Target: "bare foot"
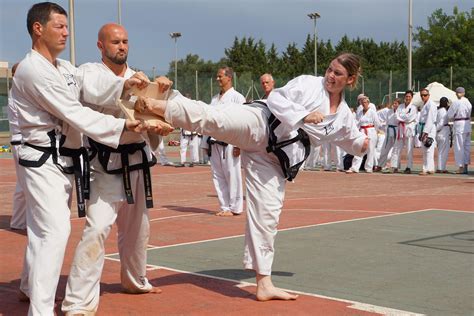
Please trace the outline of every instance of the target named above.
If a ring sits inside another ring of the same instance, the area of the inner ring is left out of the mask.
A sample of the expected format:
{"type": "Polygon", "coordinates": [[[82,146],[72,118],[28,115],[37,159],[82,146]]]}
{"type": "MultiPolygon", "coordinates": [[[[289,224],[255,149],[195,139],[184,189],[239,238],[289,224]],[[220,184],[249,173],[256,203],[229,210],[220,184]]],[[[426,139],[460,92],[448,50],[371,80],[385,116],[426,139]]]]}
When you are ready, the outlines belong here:
{"type": "Polygon", "coordinates": [[[299,295],[291,294],[275,287],[267,288],[261,288],[257,287],[257,292],[256,296],[258,301],[279,300],[295,300],[299,297],[297,296],[299,295]]]}
{"type": "Polygon", "coordinates": [[[270,275],[263,275],[257,274],[256,278],[257,280],[257,291],[256,295],[258,301],[279,300],[296,300],[299,295],[291,294],[275,287],[272,282],[270,275]]]}
{"type": "Polygon", "coordinates": [[[217,216],[229,217],[232,216],[237,215],[230,211],[221,211],[215,214],[217,216]]]}
{"type": "Polygon", "coordinates": [[[152,287],[152,289],[147,293],[154,294],[161,294],[162,292],[162,290],[160,288],[156,287],[152,287]]]}
{"type": "Polygon", "coordinates": [[[137,290],[133,290],[125,289],[121,290],[125,293],[130,294],[158,294],[162,293],[162,290],[160,288],[156,287],[152,287],[149,291],[137,290]]]}

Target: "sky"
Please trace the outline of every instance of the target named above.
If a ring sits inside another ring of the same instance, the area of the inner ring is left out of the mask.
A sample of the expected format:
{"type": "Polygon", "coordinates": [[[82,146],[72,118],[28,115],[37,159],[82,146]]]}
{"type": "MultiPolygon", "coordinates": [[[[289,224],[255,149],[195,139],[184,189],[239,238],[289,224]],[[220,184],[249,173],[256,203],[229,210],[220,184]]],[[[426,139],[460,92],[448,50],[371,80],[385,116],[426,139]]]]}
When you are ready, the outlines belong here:
{"type": "MultiPolygon", "coordinates": [[[[331,40],[333,45],[337,44],[342,36],[346,35],[350,38],[373,38],[375,42],[408,41],[408,0],[146,0],[121,0],[122,22],[129,34],[129,65],[149,73],[155,68],[156,74],[167,74],[170,62],[175,59],[175,42],[169,37],[169,32],[182,32],[182,37],[177,40],[178,60],[189,54],[197,54],[201,59],[216,61],[225,56],[224,50],[231,47],[235,37],[241,38],[245,36],[261,39],[269,48],[273,42],[280,52],[284,51],[289,43],[295,42],[299,48],[303,46],[308,34],[313,35],[314,24],[306,14],[316,12],[322,16],[317,21],[317,31],[318,39],[326,41],[331,40]]],[[[118,0],[75,0],[76,63],[95,62],[101,58],[96,46],[97,32],[103,24],[118,21],[118,0]]],[[[12,64],[22,59],[31,48],[31,40],[26,29],[26,14],[31,5],[39,1],[21,0],[0,0],[0,61],[7,61],[12,64]]],[[[413,0],[413,28],[420,27],[427,28],[428,18],[436,9],[441,8],[445,13],[452,14],[455,5],[462,11],[470,11],[474,6],[472,0],[413,0]]],[[[57,3],[68,11],[69,0],[58,0],[57,3]]],[[[60,58],[69,59],[69,47],[61,54],[60,58]]]]}

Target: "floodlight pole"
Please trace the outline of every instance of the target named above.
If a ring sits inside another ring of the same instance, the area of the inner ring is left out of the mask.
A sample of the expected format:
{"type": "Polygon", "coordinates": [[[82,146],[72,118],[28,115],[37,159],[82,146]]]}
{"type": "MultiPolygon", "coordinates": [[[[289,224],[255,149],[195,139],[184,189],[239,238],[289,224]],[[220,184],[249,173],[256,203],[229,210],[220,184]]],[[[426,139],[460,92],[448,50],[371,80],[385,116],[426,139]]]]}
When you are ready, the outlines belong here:
{"type": "Polygon", "coordinates": [[[121,0],[118,0],[118,24],[121,25],[122,25],[122,21],[120,20],[122,20],[121,7],[121,0]]]}
{"type": "Polygon", "coordinates": [[[409,11],[408,32],[408,90],[412,90],[412,41],[413,29],[412,4],[412,0],[409,0],[409,11]]]}
{"type": "Polygon", "coordinates": [[[179,32],[173,32],[169,34],[172,39],[174,39],[175,45],[175,78],[174,83],[175,89],[178,89],[177,69],[177,39],[183,35],[179,32]]]}
{"type": "Polygon", "coordinates": [[[317,18],[320,18],[320,14],[316,12],[308,14],[308,17],[314,21],[314,75],[317,76],[317,31],[316,24],[317,18]]]}
{"type": "Polygon", "coordinates": [[[75,39],[74,18],[74,0],[69,0],[69,21],[70,51],[70,61],[73,66],[76,66],[75,49],[75,39]]]}

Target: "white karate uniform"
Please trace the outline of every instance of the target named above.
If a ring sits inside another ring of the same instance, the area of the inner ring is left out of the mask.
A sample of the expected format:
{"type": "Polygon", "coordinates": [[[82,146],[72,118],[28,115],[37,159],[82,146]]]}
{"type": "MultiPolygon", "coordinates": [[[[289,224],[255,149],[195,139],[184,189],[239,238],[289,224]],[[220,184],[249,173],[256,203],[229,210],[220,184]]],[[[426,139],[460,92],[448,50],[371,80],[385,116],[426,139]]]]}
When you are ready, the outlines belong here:
{"type": "Polygon", "coordinates": [[[324,170],[329,171],[327,170],[332,170],[332,161],[334,161],[337,170],[343,171],[344,170],[343,159],[342,149],[339,147],[333,144],[326,142],[322,144],[323,158],[323,166],[324,170]],[[334,159],[331,158],[333,157],[334,159]]]}
{"type": "MultiPolygon", "coordinates": [[[[210,159],[213,181],[219,201],[221,211],[230,211],[237,215],[243,212],[243,195],[241,169],[241,156],[234,157],[233,150],[235,144],[229,143],[226,147],[219,144],[215,144],[211,145],[211,154],[210,159]]],[[[213,97],[209,106],[219,107],[223,104],[233,103],[236,104],[243,104],[246,98],[243,96],[232,87],[222,95],[218,94],[213,97]]],[[[219,141],[222,139],[215,138],[219,141]]]]}
{"type": "Polygon", "coordinates": [[[421,109],[420,114],[420,121],[419,121],[421,136],[423,133],[427,133],[429,138],[430,136],[433,140],[432,145],[428,148],[422,143],[423,157],[423,172],[435,172],[434,159],[434,153],[436,145],[436,128],[437,108],[436,104],[432,103],[431,100],[428,100],[421,109]]]}
{"type": "Polygon", "coordinates": [[[193,163],[199,163],[199,144],[200,140],[197,134],[182,129],[180,135],[180,160],[183,165],[187,161],[186,156],[187,148],[189,145],[190,153],[190,161],[193,163]]]}
{"type": "Polygon", "coordinates": [[[450,147],[450,128],[448,122],[448,118],[446,108],[442,107],[438,109],[437,118],[436,124],[437,130],[436,140],[438,149],[438,167],[437,169],[442,171],[446,170],[446,166],[450,147]]]}
{"type": "Polygon", "coordinates": [[[378,166],[379,164],[379,160],[382,150],[382,148],[385,142],[385,137],[386,137],[385,133],[387,126],[387,115],[390,110],[390,109],[386,107],[382,109],[377,111],[376,110],[380,125],[376,131],[377,133],[377,142],[375,147],[374,162],[374,166],[378,166]]]}
{"type": "MultiPolygon", "coordinates": [[[[272,113],[282,122],[275,131],[279,142],[293,138],[298,128],[302,128],[308,134],[313,145],[318,146],[325,142],[333,142],[348,152],[355,155],[363,155],[362,148],[366,136],[358,130],[355,120],[345,100],[341,101],[335,114],[329,114],[329,96],[323,85],[323,78],[303,75],[292,80],[283,87],[272,91],[267,101],[268,107],[260,104],[238,106],[234,104],[227,104],[220,107],[210,107],[198,101],[193,101],[179,96],[168,102],[165,117],[172,125],[212,136],[223,141],[234,144],[242,149],[242,162],[245,170],[246,180],[247,224],[245,242],[244,267],[263,275],[270,275],[274,254],[274,242],[284,197],[286,181],[276,155],[267,152],[269,133],[268,119],[272,113]],[[325,115],[325,119],[320,124],[305,124],[302,119],[315,109],[325,115]]],[[[304,147],[300,141],[284,148],[291,162],[301,161],[304,156],[304,147]]]]}
{"type": "MultiPolygon", "coordinates": [[[[44,156],[42,152],[26,145],[25,143],[50,148],[52,139],[46,134],[54,129],[66,137],[64,147],[74,149],[82,147],[82,133],[112,147],[117,147],[126,121],[103,115],[81,105],[78,98],[95,103],[114,104],[121,94],[125,80],[91,72],[81,71],[65,60],[57,59],[56,67],[33,49],[20,63],[13,79],[12,96],[18,110],[19,125],[24,143],[19,149],[18,153],[20,161],[24,160],[37,161],[44,156]]],[[[73,175],[63,173],[54,163],[51,155],[40,167],[19,167],[19,176],[23,177],[27,206],[26,210],[28,243],[25,256],[24,272],[27,276],[22,279],[21,289],[30,297],[29,315],[53,315],[55,293],[58,283],[66,245],[70,231],[70,213],[69,204],[71,191],[73,187],[73,175]]],[[[71,165],[71,157],[58,156],[58,162],[64,165],[71,165]]]]}
{"type": "Polygon", "coordinates": [[[11,95],[9,95],[7,112],[11,137],[11,147],[17,176],[17,180],[13,197],[13,201],[12,214],[10,222],[10,228],[15,229],[26,230],[26,203],[22,180],[18,175],[19,174],[18,155],[18,149],[22,140],[21,136],[21,132],[18,125],[18,111],[16,106],[12,99],[11,95]]]}
{"type": "Polygon", "coordinates": [[[309,155],[306,161],[304,162],[303,167],[305,169],[309,169],[316,168],[319,163],[320,165],[321,161],[321,154],[320,156],[322,146],[311,146],[310,154],[309,155]]]}
{"type": "Polygon", "coordinates": [[[401,157],[403,148],[406,147],[407,155],[407,168],[412,169],[413,165],[413,151],[416,131],[418,112],[417,108],[412,104],[407,104],[403,103],[398,106],[396,113],[396,118],[398,121],[397,134],[392,155],[393,155],[392,164],[393,162],[393,167],[398,168],[401,166],[401,157]]]}
{"type": "Polygon", "coordinates": [[[472,106],[468,99],[463,96],[461,99],[455,100],[448,110],[447,114],[450,121],[453,121],[453,143],[455,160],[458,167],[463,167],[470,164],[471,133],[471,118],[472,106]]]}
{"type": "Polygon", "coordinates": [[[397,138],[398,130],[398,120],[396,116],[396,112],[392,109],[387,108],[383,114],[383,118],[385,122],[385,134],[384,141],[381,148],[381,152],[380,156],[378,160],[378,166],[383,168],[386,164],[388,159],[391,159],[391,166],[395,168],[399,168],[398,167],[397,163],[394,158],[395,155],[391,155],[395,142],[397,138]]]}
{"type": "MultiPolygon", "coordinates": [[[[124,189],[123,174],[108,174],[99,161],[98,154],[91,161],[91,193],[87,213],[86,223],[81,240],[77,246],[66,288],[66,293],[62,306],[62,312],[84,313],[97,311],[100,293],[100,278],[103,270],[105,251],[105,242],[115,222],[118,226],[118,244],[121,266],[121,285],[127,292],[136,293],[148,293],[152,288],[146,277],[147,246],[149,238],[149,223],[148,210],[146,206],[143,170],[130,171],[131,188],[134,200],[134,204],[128,204],[124,189]],[[91,248],[95,252],[91,255],[91,248]]],[[[116,104],[106,105],[100,105],[89,103],[83,104],[99,112],[123,119],[124,114],[116,104]]],[[[146,142],[147,137],[159,137],[155,135],[148,135],[125,131],[120,140],[120,144],[133,144],[146,142]]],[[[89,72],[115,75],[104,63],[87,63],[78,68],[89,72]]],[[[120,153],[111,153],[107,167],[110,170],[122,168],[120,153]]],[[[143,162],[140,150],[128,155],[130,166],[143,162]]],[[[149,162],[152,158],[152,149],[148,146],[143,147],[149,162]]],[[[129,79],[135,72],[127,67],[124,78],[129,79]]],[[[156,138],[156,144],[160,143],[156,138]]]]}
{"type": "MultiPolygon", "coordinates": [[[[369,144],[367,152],[367,156],[365,164],[365,171],[371,173],[374,165],[375,148],[377,141],[377,133],[376,131],[380,124],[377,113],[373,108],[369,108],[365,114],[361,111],[357,112],[356,117],[357,123],[360,129],[360,131],[365,133],[369,139],[369,144]]],[[[363,157],[358,156],[354,156],[352,163],[351,170],[355,172],[359,172],[362,163],[363,157]]]]}
{"type": "Polygon", "coordinates": [[[158,147],[155,151],[155,157],[156,155],[159,159],[161,165],[166,165],[170,164],[170,163],[166,155],[165,147],[163,137],[159,137],[159,142],[158,147]]]}
{"type": "Polygon", "coordinates": [[[414,142],[414,147],[417,148],[421,148],[422,146],[422,144],[419,138],[420,131],[419,130],[420,114],[421,108],[418,108],[417,111],[417,116],[415,122],[416,124],[414,142]]]}

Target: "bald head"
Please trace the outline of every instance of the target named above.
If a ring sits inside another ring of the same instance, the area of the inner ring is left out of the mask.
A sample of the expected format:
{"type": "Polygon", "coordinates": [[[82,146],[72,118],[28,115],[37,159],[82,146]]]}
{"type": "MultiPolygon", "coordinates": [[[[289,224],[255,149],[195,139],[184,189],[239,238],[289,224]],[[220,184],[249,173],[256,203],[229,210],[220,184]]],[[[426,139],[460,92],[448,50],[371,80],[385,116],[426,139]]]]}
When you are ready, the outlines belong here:
{"type": "Polygon", "coordinates": [[[260,82],[263,90],[265,94],[264,98],[268,97],[268,96],[273,89],[274,87],[274,80],[271,74],[265,73],[260,78],[260,82]]]}
{"type": "Polygon", "coordinates": [[[128,55],[128,34],[125,28],[119,24],[113,23],[108,23],[101,27],[99,31],[98,36],[97,46],[101,52],[102,56],[102,60],[105,64],[109,66],[112,64],[119,65],[123,65],[126,63],[128,55]]]}

